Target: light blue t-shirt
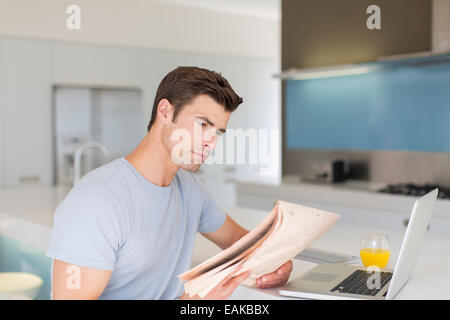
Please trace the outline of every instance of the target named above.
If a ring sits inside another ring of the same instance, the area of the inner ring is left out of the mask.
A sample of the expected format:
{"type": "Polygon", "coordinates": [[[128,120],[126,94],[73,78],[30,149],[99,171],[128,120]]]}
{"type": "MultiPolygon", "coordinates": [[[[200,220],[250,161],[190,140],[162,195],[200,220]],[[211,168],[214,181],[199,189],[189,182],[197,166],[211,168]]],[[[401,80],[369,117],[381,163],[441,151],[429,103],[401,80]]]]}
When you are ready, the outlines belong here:
{"type": "Polygon", "coordinates": [[[162,187],[153,184],[146,179],[124,158],[120,158],[92,171],[83,177],[56,209],[49,247],[46,253],[47,256],[72,264],[97,269],[112,270],[111,278],[100,299],[173,299],[183,293],[183,286],[177,276],[190,268],[195,237],[197,232],[206,233],[219,229],[224,223],[226,214],[218,207],[200,180],[192,173],[179,169],[170,186],[162,187]]]}

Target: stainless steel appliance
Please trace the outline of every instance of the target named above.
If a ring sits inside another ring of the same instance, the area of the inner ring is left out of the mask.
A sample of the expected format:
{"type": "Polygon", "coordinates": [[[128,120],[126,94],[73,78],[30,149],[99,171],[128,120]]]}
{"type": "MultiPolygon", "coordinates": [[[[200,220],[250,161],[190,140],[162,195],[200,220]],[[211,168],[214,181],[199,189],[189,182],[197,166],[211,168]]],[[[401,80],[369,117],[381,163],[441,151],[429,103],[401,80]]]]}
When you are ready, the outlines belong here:
{"type": "Polygon", "coordinates": [[[348,160],[342,158],[326,159],[316,159],[312,158],[305,161],[301,164],[300,168],[300,175],[302,180],[307,181],[319,182],[332,183],[345,181],[349,174],[349,164],[348,160]]]}

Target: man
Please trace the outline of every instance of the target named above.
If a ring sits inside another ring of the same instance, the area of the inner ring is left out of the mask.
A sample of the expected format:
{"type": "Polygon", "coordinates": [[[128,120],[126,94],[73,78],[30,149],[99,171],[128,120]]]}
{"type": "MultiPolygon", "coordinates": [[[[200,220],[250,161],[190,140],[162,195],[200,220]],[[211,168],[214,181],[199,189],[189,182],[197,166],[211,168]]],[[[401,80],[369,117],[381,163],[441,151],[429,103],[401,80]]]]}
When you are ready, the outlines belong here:
{"type": "MultiPolygon", "coordinates": [[[[190,269],[191,257],[197,231],[223,249],[230,246],[248,232],[220,210],[204,186],[194,174],[215,147],[218,136],[224,133],[231,114],[243,101],[233,90],[226,79],[216,72],[194,67],[178,67],[165,76],[157,90],[147,134],[138,146],[126,157],[117,159],[90,172],[75,186],[56,210],[50,244],[47,253],[52,259],[52,299],[199,299],[199,296],[190,297],[183,293],[183,285],[176,276],[190,269]]],[[[246,272],[221,282],[204,299],[226,299],[240,283],[250,275],[246,272]]],[[[279,286],[286,282],[292,269],[292,262],[288,261],[276,271],[258,279],[257,284],[261,288],[279,286]]]]}

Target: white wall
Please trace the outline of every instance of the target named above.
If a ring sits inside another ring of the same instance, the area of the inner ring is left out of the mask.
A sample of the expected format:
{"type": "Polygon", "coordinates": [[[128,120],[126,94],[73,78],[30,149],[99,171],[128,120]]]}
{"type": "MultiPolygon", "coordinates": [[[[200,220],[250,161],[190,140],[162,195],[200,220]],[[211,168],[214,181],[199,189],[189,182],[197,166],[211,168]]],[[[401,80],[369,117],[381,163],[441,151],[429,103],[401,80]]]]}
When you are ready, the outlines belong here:
{"type": "Polygon", "coordinates": [[[178,5],[161,1],[141,0],[79,0],[75,1],[67,0],[0,0],[0,34],[62,40],[77,41],[100,44],[111,44],[124,46],[141,47],[179,51],[250,57],[277,58],[279,25],[278,19],[265,18],[227,13],[211,10],[178,5]],[[71,4],[78,4],[81,9],[81,30],[67,30],[65,21],[69,16],[65,9],[71,4]]]}

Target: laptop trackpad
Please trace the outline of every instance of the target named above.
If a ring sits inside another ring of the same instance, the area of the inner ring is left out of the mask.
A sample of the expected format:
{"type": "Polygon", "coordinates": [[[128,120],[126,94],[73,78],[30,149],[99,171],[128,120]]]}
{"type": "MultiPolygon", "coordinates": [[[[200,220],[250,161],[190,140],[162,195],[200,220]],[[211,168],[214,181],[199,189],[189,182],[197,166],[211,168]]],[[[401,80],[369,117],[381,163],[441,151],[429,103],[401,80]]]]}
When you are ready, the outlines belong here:
{"type": "Polygon", "coordinates": [[[303,280],[311,281],[326,282],[331,282],[335,280],[339,275],[336,274],[324,273],[313,272],[311,273],[302,279],[303,280]]]}

